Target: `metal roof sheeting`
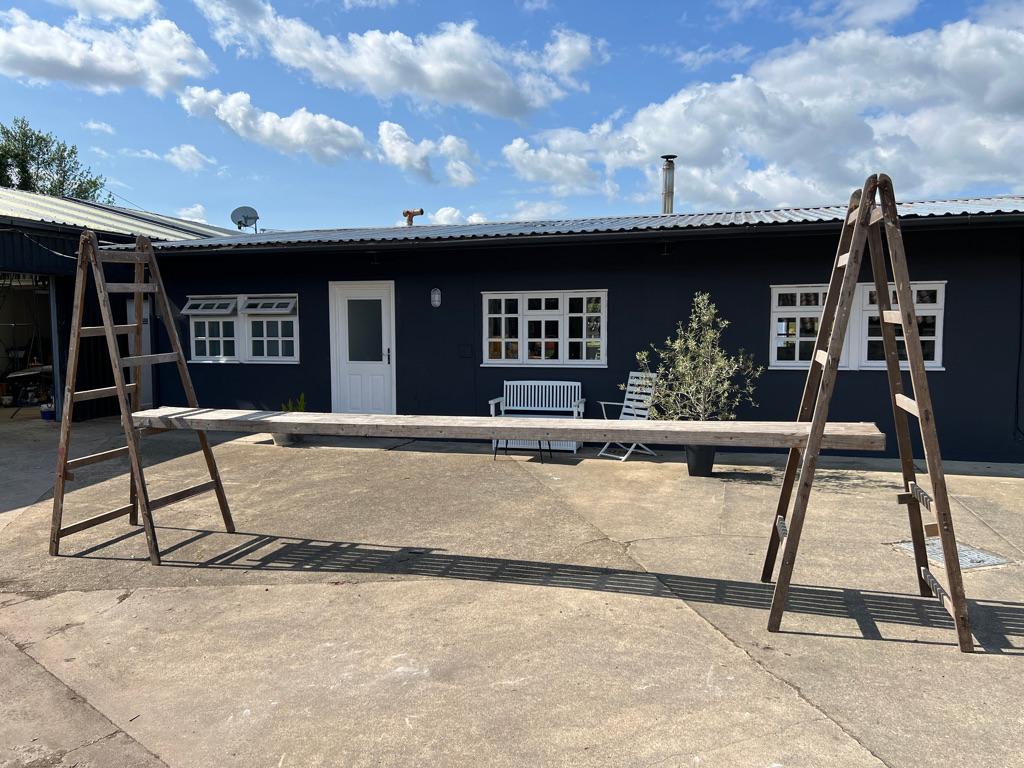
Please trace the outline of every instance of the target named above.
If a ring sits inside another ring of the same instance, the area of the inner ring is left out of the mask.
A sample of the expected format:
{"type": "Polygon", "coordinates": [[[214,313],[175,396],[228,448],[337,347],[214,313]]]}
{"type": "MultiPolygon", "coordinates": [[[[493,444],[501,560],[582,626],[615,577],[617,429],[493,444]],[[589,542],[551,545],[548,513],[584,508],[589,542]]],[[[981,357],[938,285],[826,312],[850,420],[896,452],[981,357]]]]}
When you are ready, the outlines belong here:
{"type": "MultiPolygon", "coordinates": [[[[770,225],[841,221],[847,210],[846,204],[816,207],[768,209],[764,210],[601,217],[543,221],[505,222],[447,225],[426,225],[269,232],[156,244],[159,250],[239,248],[314,245],[395,244],[403,242],[427,242],[481,240],[538,236],[563,236],[569,238],[576,235],[724,228],[754,225],[770,225]]],[[[898,203],[901,219],[965,215],[1024,214],[1024,196],[992,196],[954,200],[898,203]]]]}
{"type": "Polygon", "coordinates": [[[92,229],[98,233],[110,233],[128,235],[143,235],[155,240],[190,240],[220,237],[233,234],[232,230],[154,213],[65,197],[54,197],[13,189],[0,187],[0,217],[6,217],[67,226],[92,229]]]}

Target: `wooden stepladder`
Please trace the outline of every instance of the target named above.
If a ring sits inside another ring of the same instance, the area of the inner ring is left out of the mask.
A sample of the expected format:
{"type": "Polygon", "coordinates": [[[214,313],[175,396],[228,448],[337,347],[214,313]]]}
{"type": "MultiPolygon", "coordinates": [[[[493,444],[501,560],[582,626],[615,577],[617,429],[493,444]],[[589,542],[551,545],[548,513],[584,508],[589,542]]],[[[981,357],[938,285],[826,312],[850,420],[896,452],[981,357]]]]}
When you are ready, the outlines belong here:
{"type": "Polygon", "coordinates": [[[812,485],[865,246],[869,249],[904,486],[896,501],[907,506],[920,595],[937,597],[954,620],[961,652],[972,652],[973,645],[959,560],[916,315],[892,183],[888,175],[870,175],[862,190],[853,192],[844,223],[797,419],[811,422],[806,447],[790,449],[761,578],[766,583],[771,581],[779,546],[784,541],[783,557],[769,615],[768,631],[779,631],[787,600],[795,560],[812,485]],[[948,589],[943,587],[929,569],[920,507],[935,513],[938,525],[927,525],[928,533],[939,536],[943,551],[948,589]],[[917,417],[931,490],[930,494],[917,483],[908,419],[911,415],[917,417]],[[908,364],[913,398],[905,394],[901,356],[908,364]],[[891,270],[898,308],[892,309],[886,261],[891,270]],[[898,346],[897,329],[901,329],[905,357],[898,346]],[[880,227],[885,226],[887,249],[883,244],[880,227]],[[787,523],[794,484],[798,486],[787,523]]]}
{"type": "Polygon", "coordinates": [[[63,537],[127,515],[131,524],[138,525],[140,516],[144,528],[151,562],[160,565],[160,556],[152,514],[154,510],[210,490],[215,492],[227,532],[234,532],[234,525],[215,459],[204,432],[197,432],[211,480],[153,499],[149,497],[141,460],[140,437],[163,430],[135,430],[130,414],[139,407],[142,366],[164,363],[176,363],[188,404],[195,408],[197,399],[152,246],[147,238],[138,236],[135,251],[99,251],[96,235],[87,229],[80,238],[62,419],[60,429],[49,553],[56,556],[63,537]],[[129,504],[68,525],[62,525],[66,481],[74,479],[74,471],[79,467],[126,456],[129,460],[131,476],[129,504]],[[117,397],[127,445],[122,447],[72,459],[68,457],[70,444],[74,403],[103,397],[117,397]],[[81,341],[91,337],[105,337],[112,366],[114,386],[76,392],[75,386],[81,341]],[[173,352],[142,355],[143,299],[147,294],[155,297],[173,352]],[[90,271],[94,279],[103,325],[82,327],[87,284],[90,271]],[[110,299],[110,293],[129,293],[134,297],[134,318],[125,324],[115,324],[110,299]],[[106,282],[104,264],[134,265],[134,281],[129,283],[106,282]],[[135,354],[121,357],[118,341],[120,335],[133,337],[135,354]],[[125,377],[125,368],[131,369],[130,382],[125,377]]]}

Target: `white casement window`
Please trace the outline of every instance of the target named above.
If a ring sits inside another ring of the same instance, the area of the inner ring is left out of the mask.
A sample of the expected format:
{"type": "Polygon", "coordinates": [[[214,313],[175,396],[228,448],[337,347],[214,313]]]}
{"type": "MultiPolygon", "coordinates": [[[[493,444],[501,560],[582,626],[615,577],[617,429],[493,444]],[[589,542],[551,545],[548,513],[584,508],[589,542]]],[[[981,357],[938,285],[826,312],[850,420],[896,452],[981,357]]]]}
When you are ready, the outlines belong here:
{"type": "MultiPolygon", "coordinates": [[[[806,368],[813,355],[819,321],[828,285],[786,285],[771,287],[771,316],[770,369],[806,368]]],[[[885,361],[874,284],[863,283],[857,285],[839,367],[849,369],[885,369],[885,361]]],[[[942,330],[945,296],[945,282],[911,283],[926,368],[942,369],[942,330]]],[[[902,338],[897,338],[901,360],[907,360],[902,338]]],[[[894,286],[890,284],[892,307],[897,308],[894,286]]],[[[902,329],[896,327],[897,337],[902,337],[902,329]]]]}
{"type": "Polygon", "coordinates": [[[299,361],[298,334],[298,308],[297,297],[293,295],[237,295],[233,296],[190,296],[181,311],[190,320],[190,362],[294,363],[299,361]]]}
{"type": "Polygon", "coordinates": [[[607,354],[607,290],[575,290],[519,293],[483,293],[483,364],[497,366],[525,365],[536,366],[605,367],[607,354]]]}

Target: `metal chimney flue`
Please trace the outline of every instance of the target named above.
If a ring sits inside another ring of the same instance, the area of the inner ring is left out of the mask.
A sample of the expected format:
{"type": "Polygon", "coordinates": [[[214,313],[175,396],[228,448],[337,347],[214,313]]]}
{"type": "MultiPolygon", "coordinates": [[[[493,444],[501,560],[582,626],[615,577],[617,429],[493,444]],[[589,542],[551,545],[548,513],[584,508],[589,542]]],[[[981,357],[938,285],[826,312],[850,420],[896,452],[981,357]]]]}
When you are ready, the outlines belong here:
{"type": "Polygon", "coordinates": [[[678,155],[671,154],[661,155],[664,162],[662,169],[663,173],[662,214],[669,214],[673,213],[674,192],[674,177],[675,165],[674,161],[678,155]]]}

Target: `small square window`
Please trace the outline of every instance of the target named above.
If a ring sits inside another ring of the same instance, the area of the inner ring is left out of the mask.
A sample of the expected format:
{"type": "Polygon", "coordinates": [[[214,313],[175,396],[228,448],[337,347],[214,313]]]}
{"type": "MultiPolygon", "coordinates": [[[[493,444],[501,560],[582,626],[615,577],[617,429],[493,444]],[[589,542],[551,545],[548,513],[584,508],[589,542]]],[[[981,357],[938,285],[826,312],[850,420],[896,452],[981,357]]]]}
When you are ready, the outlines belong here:
{"type": "Polygon", "coordinates": [[[581,297],[570,297],[569,302],[569,309],[570,313],[582,313],[584,309],[583,298],[581,297]]]}
{"type": "Polygon", "coordinates": [[[544,309],[547,311],[557,311],[559,308],[559,299],[556,297],[548,297],[544,299],[544,309]]]}
{"type": "Polygon", "coordinates": [[[510,298],[509,299],[505,299],[504,304],[505,314],[518,314],[518,299],[510,298]]]}
{"type": "Polygon", "coordinates": [[[501,299],[488,299],[488,314],[501,314],[502,308],[502,303],[501,299]]]}
{"type": "Polygon", "coordinates": [[[527,298],[527,311],[541,311],[542,302],[541,298],[527,298]]]}

